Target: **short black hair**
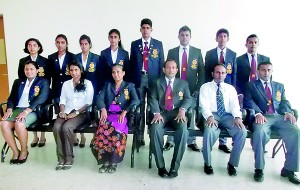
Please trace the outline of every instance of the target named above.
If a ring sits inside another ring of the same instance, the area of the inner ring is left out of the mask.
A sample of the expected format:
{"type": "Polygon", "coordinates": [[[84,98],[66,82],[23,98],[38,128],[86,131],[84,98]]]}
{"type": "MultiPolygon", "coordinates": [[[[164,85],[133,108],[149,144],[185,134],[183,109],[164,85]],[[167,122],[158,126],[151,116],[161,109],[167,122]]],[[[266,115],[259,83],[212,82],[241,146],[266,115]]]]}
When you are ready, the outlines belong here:
{"type": "Polygon", "coordinates": [[[225,33],[226,33],[229,38],[229,31],[227,29],[223,28],[222,28],[218,30],[216,34],[216,38],[220,35],[218,34],[225,33]]]}
{"type": "Polygon", "coordinates": [[[246,44],[250,38],[255,38],[253,37],[257,38],[259,37],[255,34],[252,34],[248,36],[246,40],[246,44]]]}
{"type": "Polygon", "coordinates": [[[80,37],[79,42],[80,45],[82,40],[87,40],[87,41],[90,45],[90,49],[92,47],[92,43],[90,37],[85,34],[84,34],[80,37]]]}
{"type": "Polygon", "coordinates": [[[25,70],[25,66],[31,64],[38,70],[39,68],[39,66],[37,62],[30,60],[26,62],[25,61],[24,68],[25,70]]]}
{"type": "Polygon", "coordinates": [[[28,47],[27,47],[30,41],[35,41],[40,48],[38,51],[38,54],[41,54],[43,52],[43,48],[42,45],[38,39],[34,38],[28,38],[30,39],[26,40],[25,44],[25,48],[23,49],[25,53],[31,54],[30,53],[28,50],[28,47]]]}
{"type": "Polygon", "coordinates": [[[191,36],[191,29],[187,26],[185,25],[179,29],[179,34],[178,32],[179,36],[181,32],[186,32],[187,30],[190,34],[191,36]]]}
{"type": "Polygon", "coordinates": [[[141,28],[144,24],[148,24],[151,28],[152,26],[152,21],[150,19],[146,18],[144,18],[141,22],[140,26],[141,28]]]}
{"type": "Polygon", "coordinates": [[[257,69],[258,70],[259,70],[261,65],[271,65],[272,67],[272,63],[269,61],[264,61],[266,62],[262,62],[258,64],[257,69]]]}
{"type": "MultiPolygon", "coordinates": [[[[175,63],[177,62],[173,59],[168,59],[164,62],[163,67],[165,68],[166,67],[166,63],[172,61],[176,62],[175,63]]],[[[177,64],[176,65],[177,67],[177,64]]]]}
{"type": "Polygon", "coordinates": [[[216,67],[219,66],[221,66],[225,68],[226,69],[225,65],[223,63],[219,63],[215,65],[213,69],[213,73],[214,72],[216,67]]]}

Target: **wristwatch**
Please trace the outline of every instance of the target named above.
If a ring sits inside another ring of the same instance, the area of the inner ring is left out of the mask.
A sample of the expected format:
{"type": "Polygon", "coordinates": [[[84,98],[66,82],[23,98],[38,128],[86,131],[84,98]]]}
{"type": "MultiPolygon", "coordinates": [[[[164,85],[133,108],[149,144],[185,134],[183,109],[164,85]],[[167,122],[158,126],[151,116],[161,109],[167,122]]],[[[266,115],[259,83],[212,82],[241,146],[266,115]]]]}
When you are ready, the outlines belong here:
{"type": "Polygon", "coordinates": [[[77,109],[75,112],[76,115],[79,115],[79,111],[77,109]]]}

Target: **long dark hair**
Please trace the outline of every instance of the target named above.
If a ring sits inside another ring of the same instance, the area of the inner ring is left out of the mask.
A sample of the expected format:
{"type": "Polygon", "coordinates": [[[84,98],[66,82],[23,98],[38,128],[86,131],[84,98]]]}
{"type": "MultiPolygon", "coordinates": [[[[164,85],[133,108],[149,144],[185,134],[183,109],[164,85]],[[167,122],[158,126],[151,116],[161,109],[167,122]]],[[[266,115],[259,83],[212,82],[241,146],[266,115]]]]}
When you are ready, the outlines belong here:
{"type": "Polygon", "coordinates": [[[68,66],[69,71],[70,69],[70,67],[73,66],[77,66],[81,71],[81,75],[80,79],[79,84],[75,86],[74,91],[77,92],[75,91],[80,92],[82,92],[86,90],[86,85],[84,83],[85,78],[85,74],[84,69],[81,63],[77,61],[73,61],[69,63],[68,66]]]}
{"type": "Polygon", "coordinates": [[[122,48],[123,49],[124,49],[121,41],[121,36],[119,30],[115,29],[111,29],[109,32],[108,36],[109,36],[113,33],[115,33],[119,36],[119,40],[120,39],[118,43],[118,47],[122,48]]]}

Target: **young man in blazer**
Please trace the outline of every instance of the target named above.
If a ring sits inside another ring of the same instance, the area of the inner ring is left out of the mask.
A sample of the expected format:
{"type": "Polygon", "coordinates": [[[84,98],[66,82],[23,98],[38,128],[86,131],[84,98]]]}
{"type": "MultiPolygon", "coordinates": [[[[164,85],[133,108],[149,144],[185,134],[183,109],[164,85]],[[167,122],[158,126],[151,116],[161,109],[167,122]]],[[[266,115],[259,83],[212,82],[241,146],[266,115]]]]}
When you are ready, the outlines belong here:
{"type": "Polygon", "coordinates": [[[255,166],[254,181],[260,182],[264,180],[263,170],[265,165],[264,154],[265,146],[270,139],[270,134],[272,130],[276,130],[284,142],[287,152],[286,151],[284,166],[281,171],[281,177],[287,177],[291,183],[300,184],[300,181],[294,173],[299,171],[299,157],[300,149],[299,151],[300,139],[300,131],[296,123],[296,119],[292,111],[289,101],[286,99],[284,85],[280,83],[271,80],[273,69],[271,62],[261,62],[257,68],[258,80],[247,83],[245,90],[244,104],[244,108],[255,109],[255,120],[252,125],[253,129],[253,146],[255,162],[255,166]]]}
{"type": "Polygon", "coordinates": [[[165,73],[165,76],[160,78],[156,80],[151,89],[149,98],[149,102],[151,109],[151,114],[153,114],[153,119],[151,120],[150,131],[151,148],[153,153],[155,157],[156,164],[158,169],[158,175],[164,178],[169,177],[178,177],[178,170],[184,153],[188,135],[187,123],[187,119],[185,115],[186,110],[192,105],[192,98],[190,94],[188,82],[175,77],[178,71],[177,65],[174,60],[167,60],[164,64],[163,72],[165,73]],[[175,129],[175,137],[174,135],[175,144],[173,156],[169,173],[166,169],[163,154],[163,138],[166,124],[171,127],[175,129]]]}
{"type": "MultiPolygon", "coordinates": [[[[227,74],[225,79],[224,82],[232,85],[236,88],[236,74],[237,70],[236,57],[236,53],[230,49],[226,47],[228,40],[229,42],[229,31],[226,29],[222,28],[217,31],[216,36],[216,40],[218,44],[219,45],[215,48],[207,52],[205,58],[205,82],[210,82],[214,79],[213,78],[211,74],[213,72],[214,66],[220,63],[224,64],[226,71],[227,74]]],[[[219,138],[219,146],[218,148],[226,153],[230,153],[231,152],[229,148],[228,148],[226,144],[228,139],[224,138],[219,138]]]]}
{"type": "Polygon", "coordinates": [[[141,106],[142,124],[140,133],[138,139],[140,146],[145,144],[144,138],[145,120],[145,104],[146,104],[145,100],[146,94],[150,92],[149,89],[151,85],[155,79],[159,78],[162,73],[162,68],[164,61],[164,54],[162,42],[155,39],[151,37],[152,27],[152,20],[146,18],[141,21],[140,27],[140,31],[142,35],[142,38],[132,42],[131,44],[130,59],[130,72],[132,72],[132,78],[130,81],[134,83],[137,88],[139,93],[139,97],[141,101],[141,106]]]}
{"type": "MultiPolygon", "coordinates": [[[[190,45],[191,35],[191,29],[187,26],[182,26],[179,30],[178,38],[180,42],[179,46],[169,50],[167,57],[167,59],[172,59],[176,61],[177,67],[179,70],[176,75],[176,77],[188,81],[190,91],[193,98],[193,107],[197,106],[198,99],[200,86],[204,83],[205,75],[203,59],[202,55],[201,50],[190,45]]],[[[196,136],[188,137],[187,145],[191,150],[196,151],[200,151],[196,143],[196,138],[196,136]]],[[[168,150],[174,146],[174,137],[169,135],[167,141],[164,146],[164,150],[168,150]]],[[[194,118],[189,122],[190,126],[188,127],[193,129],[195,127],[194,118]]]]}

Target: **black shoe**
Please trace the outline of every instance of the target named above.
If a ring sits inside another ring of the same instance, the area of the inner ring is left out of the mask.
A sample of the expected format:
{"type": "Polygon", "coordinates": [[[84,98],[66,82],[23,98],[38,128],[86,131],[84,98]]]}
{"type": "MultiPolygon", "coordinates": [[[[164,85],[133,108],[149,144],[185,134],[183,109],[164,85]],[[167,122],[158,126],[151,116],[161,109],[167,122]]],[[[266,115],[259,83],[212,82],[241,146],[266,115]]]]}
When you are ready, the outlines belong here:
{"type": "Polygon", "coordinates": [[[229,176],[236,176],[237,174],[236,170],[234,166],[232,164],[228,163],[227,168],[229,176]]]}
{"type": "Polygon", "coordinates": [[[159,168],[158,171],[158,175],[163,178],[165,178],[169,177],[169,175],[168,171],[164,168],[159,168]]]}
{"type": "Polygon", "coordinates": [[[43,142],[39,141],[38,146],[38,147],[42,147],[45,146],[46,140],[45,138],[43,142]]]}
{"type": "Polygon", "coordinates": [[[85,146],[86,138],[84,137],[82,137],[80,142],[79,145],[80,148],[84,148],[85,146]]]}
{"type": "Polygon", "coordinates": [[[22,164],[26,162],[29,154],[28,150],[27,153],[27,154],[25,158],[21,160],[19,158],[17,162],[19,164],[22,164]]]}
{"type": "Polygon", "coordinates": [[[167,151],[174,147],[174,145],[168,142],[167,141],[163,148],[164,151],[167,151]]]}
{"type": "Polygon", "coordinates": [[[145,146],[145,140],[143,139],[138,141],[138,144],[141,148],[141,146],[145,146]]]}
{"type": "Polygon", "coordinates": [[[205,163],[204,165],[204,172],[208,175],[214,174],[214,172],[212,166],[207,166],[205,163]]]}
{"type": "Polygon", "coordinates": [[[18,164],[18,161],[20,160],[16,159],[11,159],[10,162],[10,164],[18,164]]]}
{"type": "Polygon", "coordinates": [[[282,168],[281,172],[281,176],[283,177],[287,177],[291,183],[296,184],[300,184],[300,181],[297,177],[293,171],[286,170],[285,168],[282,168]]]}
{"type": "Polygon", "coordinates": [[[30,146],[32,147],[36,147],[38,145],[39,139],[39,137],[36,142],[32,142],[30,146]]]}
{"type": "Polygon", "coordinates": [[[169,176],[170,178],[174,178],[178,176],[178,172],[174,169],[171,169],[169,172],[169,176]]]}
{"type": "Polygon", "coordinates": [[[262,182],[264,180],[264,176],[263,171],[262,169],[255,169],[254,178],[255,181],[258,182],[262,182]]]}
{"type": "Polygon", "coordinates": [[[197,145],[196,143],[192,143],[194,144],[190,144],[186,146],[191,149],[193,151],[200,152],[200,150],[197,145]]]}
{"type": "Polygon", "coordinates": [[[74,141],[74,146],[78,146],[79,142],[79,139],[77,138],[75,143],[74,141]]]}
{"type": "Polygon", "coordinates": [[[230,149],[225,145],[219,145],[218,149],[221,150],[226,153],[231,153],[230,149]]]}

